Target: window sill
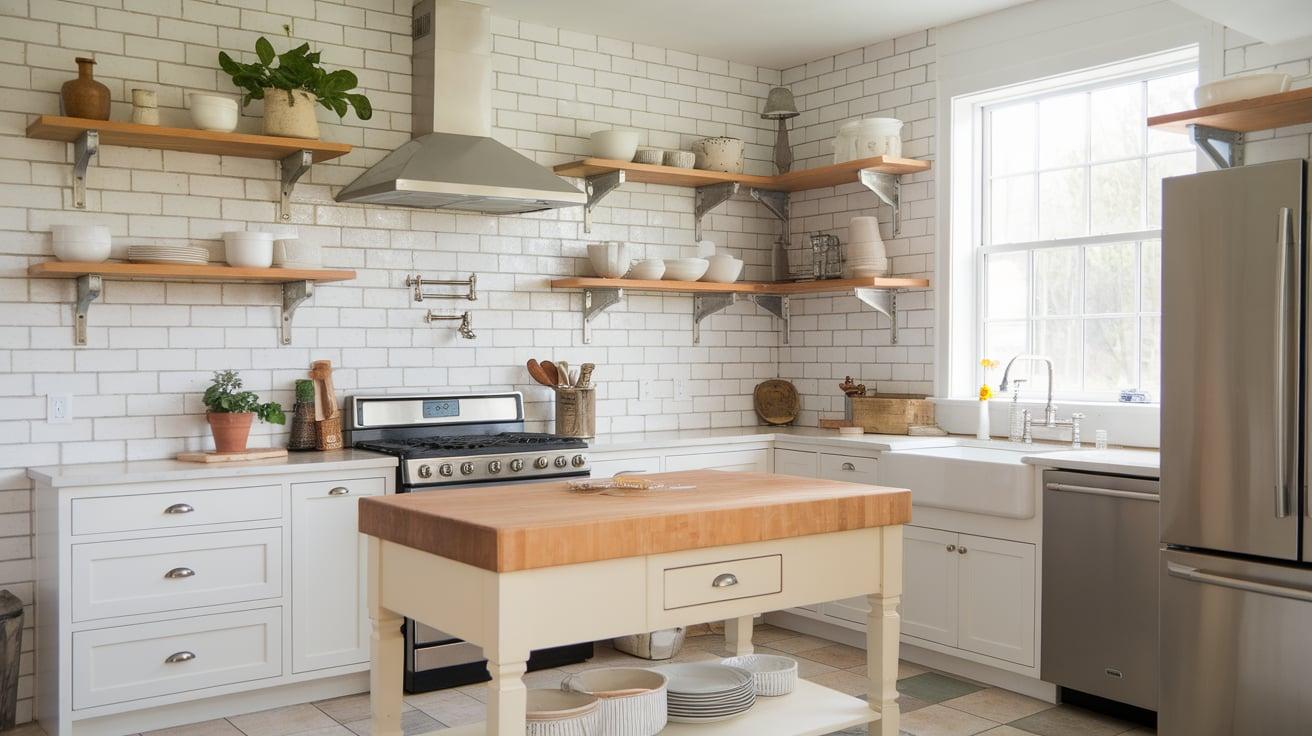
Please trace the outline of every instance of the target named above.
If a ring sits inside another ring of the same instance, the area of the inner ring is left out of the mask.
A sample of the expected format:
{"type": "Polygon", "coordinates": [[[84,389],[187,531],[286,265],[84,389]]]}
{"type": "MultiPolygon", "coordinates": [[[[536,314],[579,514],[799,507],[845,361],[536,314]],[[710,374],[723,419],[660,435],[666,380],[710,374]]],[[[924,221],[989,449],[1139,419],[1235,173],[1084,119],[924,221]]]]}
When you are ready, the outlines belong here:
{"type": "MultiPolygon", "coordinates": [[[[1111,445],[1153,448],[1159,447],[1159,425],[1160,405],[1111,402],[1059,402],[1054,400],[1060,419],[1068,419],[1073,412],[1086,414],[1080,425],[1082,435],[1090,445],[1098,429],[1106,430],[1111,445]]],[[[939,426],[952,434],[975,434],[978,422],[978,399],[968,398],[932,397],[939,426]]],[[[1008,429],[1008,415],[1010,400],[996,398],[989,401],[989,419],[992,436],[1005,436],[1008,429]]],[[[1022,400],[1018,404],[1021,410],[1030,409],[1035,417],[1042,417],[1045,401],[1022,400]]]]}

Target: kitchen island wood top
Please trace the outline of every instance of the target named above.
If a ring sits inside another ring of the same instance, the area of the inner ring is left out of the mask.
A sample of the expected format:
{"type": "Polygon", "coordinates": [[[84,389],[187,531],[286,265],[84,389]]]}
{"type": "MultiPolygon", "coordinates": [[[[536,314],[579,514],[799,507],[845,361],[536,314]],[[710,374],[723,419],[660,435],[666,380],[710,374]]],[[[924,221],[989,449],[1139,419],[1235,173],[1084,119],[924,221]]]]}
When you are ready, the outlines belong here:
{"type": "Polygon", "coordinates": [[[901,524],[911,520],[910,491],[854,483],[762,473],[695,470],[642,476],[667,487],[641,495],[617,496],[570,492],[564,479],[533,484],[482,487],[361,499],[359,529],[365,534],[494,572],[507,572],[901,524]],[[682,485],[696,486],[689,490],[669,490],[682,485]]]}

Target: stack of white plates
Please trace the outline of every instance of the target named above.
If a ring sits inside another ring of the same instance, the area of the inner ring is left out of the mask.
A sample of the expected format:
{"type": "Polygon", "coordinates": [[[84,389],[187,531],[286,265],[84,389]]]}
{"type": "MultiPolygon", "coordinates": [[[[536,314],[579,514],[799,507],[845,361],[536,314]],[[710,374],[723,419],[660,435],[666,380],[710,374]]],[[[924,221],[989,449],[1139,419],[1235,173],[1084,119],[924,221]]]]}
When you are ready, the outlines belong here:
{"type": "Polygon", "coordinates": [[[142,263],[173,264],[196,264],[203,265],[208,262],[209,251],[205,247],[174,245],[131,245],[128,249],[128,261],[142,263]]]}
{"type": "Polygon", "coordinates": [[[669,721],[688,723],[705,723],[719,721],[734,717],[748,710],[754,705],[756,697],[752,674],[740,668],[716,663],[694,662],[670,664],[653,669],[668,676],[667,694],[669,721]]]}

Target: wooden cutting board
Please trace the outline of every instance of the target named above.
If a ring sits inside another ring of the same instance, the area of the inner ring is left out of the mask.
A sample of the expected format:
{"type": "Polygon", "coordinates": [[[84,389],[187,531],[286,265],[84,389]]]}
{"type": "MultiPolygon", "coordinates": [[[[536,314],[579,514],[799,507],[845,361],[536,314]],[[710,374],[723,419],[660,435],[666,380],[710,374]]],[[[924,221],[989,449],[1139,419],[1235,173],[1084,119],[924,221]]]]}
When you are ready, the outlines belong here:
{"type": "Polygon", "coordinates": [[[241,462],[286,457],[289,452],[284,448],[257,448],[243,451],[230,453],[208,452],[185,452],[177,455],[175,459],[185,462],[210,463],[241,462]]]}
{"type": "Polygon", "coordinates": [[[492,571],[504,572],[907,523],[911,515],[910,491],[853,483],[761,473],[694,470],[641,476],[668,486],[691,485],[696,488],[684,491],[656,491],[640,496],[586,495],[569,491],[565,480],[361,498],[359,510],[359,531],[376,537],[492,571]]]}

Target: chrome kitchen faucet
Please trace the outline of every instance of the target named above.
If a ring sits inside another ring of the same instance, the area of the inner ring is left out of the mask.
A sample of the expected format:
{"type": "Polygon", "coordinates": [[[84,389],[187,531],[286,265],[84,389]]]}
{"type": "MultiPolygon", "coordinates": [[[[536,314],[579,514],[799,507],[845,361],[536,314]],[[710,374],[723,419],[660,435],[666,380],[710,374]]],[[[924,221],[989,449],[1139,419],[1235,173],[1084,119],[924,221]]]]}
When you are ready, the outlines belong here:
{"type": "Polygon", "coordinates": [[[1053,403],[1053,389],[1054,365],[1049,357],[1033,354],[1020,354],[1015,356],[1007,363],[999,388],[999,393],[1007,391],[1009,383],[1009,374],[1014,363],[1020,360],[1044,362],[1047,367],[1047,400],[1044,412],[1044,423],[1040,425],[1033,425],[1030,416],[1030,412],[1026,409],[1023,423],[1023,441],[1029,443],[1033,438],[1072,442],[1073,447],[1079,447],[1079,421],[1085,417],[1082,413],[1074,413],[1069,420],[1058,420],[1056,407],[1053,403]]]}

